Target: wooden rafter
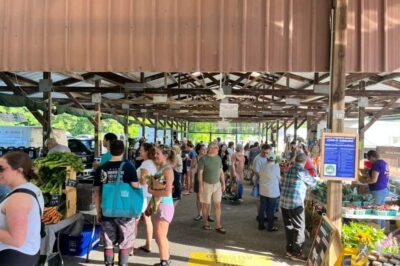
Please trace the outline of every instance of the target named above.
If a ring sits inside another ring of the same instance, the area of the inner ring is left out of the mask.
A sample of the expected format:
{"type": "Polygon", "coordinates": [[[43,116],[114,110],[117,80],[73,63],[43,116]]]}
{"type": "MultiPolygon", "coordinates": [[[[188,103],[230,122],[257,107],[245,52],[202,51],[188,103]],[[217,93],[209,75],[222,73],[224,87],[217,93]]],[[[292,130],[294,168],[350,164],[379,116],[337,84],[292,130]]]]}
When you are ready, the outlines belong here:
{"type": "Polygon", "coordinates": [[[394,98],[388,102],[386,106],[383,108],[376,114],[374,116],[362,129],[363,133],[365,133],[379,118],[386,114],[387,114],[388,111],[397,100],[399,98],[394,98]]]}
{"type": "MultiPolygon", "coordinates": [[[[2,72],[0,72],[0,79],[2,79],[7,86],[13,91],[15,95],[23,96],[27,96],[27,95],[24,90],[14,85],[10,79],[2,72]]],[[[40,114],[38,110],[35,110],[29,107],[27,107],[27,108],[37,120],[41,123],[43,127],[46,125],[46,121],[41,113],[40,114]]]]}

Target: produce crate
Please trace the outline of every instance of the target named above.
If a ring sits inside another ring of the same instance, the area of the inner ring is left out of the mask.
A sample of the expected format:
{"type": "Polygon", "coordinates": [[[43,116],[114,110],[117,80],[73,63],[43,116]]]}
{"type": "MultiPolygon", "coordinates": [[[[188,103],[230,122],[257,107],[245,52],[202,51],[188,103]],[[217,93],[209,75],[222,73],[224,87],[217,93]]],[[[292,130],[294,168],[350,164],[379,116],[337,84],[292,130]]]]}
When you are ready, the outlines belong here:
{"type": "MultiPolygon", "coordinates": [[[[83,256],[87,254],[88,249],[90,241],[92,234],[93,225],[89,224],[84,225],[82,231],[79,236],[73,236],[66,234],[61,234],[60,248],[62,255],[79,256],[83,256]]],[[[92,243],[90,249],[91,250],[95,249],[98,245],[100,241],[100,235],[101,229],[100,225],[96,225],[95,233],[93,237],[92,243]]]]}
{"type": "MultiPolygon", "coordinates": [[[[77,194],[76,187],[67,186],[65,187],[66,201],[66,211],[65,218],[69,218],[75,215],[77,210],[77,194]]],[[[70,167],[67,167],[67,181],[68,179],[72,180],[76,180],[76,178],[77,174],[75,170],[70,167]]]]}
{"type": "Polygon", "coordinates": [[[346,215],[353,215],[354,213],[354,209],[350,208],[343,207],[342,209],[342,213],[346,215]]]}
{"type": "Polygon", "coordinates": [[[365,215],[366,214],[366,210],[364,209],[355,209],[354,212],[355,215],[365,215]]]}
{"type": "Polygon", "coordinates": [[[373,214],[375,215],[382,216],[388,216],[389,212],[390,211],[384,210],[373,210],[373,214]]]}

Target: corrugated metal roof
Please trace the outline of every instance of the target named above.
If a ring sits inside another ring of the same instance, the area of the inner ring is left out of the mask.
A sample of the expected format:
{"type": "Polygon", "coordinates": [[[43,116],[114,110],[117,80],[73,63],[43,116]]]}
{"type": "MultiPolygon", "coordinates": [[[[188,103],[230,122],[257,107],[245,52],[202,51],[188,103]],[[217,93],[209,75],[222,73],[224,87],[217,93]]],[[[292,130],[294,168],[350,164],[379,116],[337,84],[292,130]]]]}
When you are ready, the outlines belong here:
{"type": "Polygon", "coordinates": [[[161,0],[112,0],[83,1],[79,0],[37,0],[33,1],[19,0],[0,0],[0,9],[0,69],[10,71],[118,71],[125,72],[160,71],[171,72],[182,71],[193,72],[198,70],[222,72],[241,71],[326,71],[329,67],[329,25],[330,1],[302,0],[254,0],[250,1],[236,0],[161,0]]]}

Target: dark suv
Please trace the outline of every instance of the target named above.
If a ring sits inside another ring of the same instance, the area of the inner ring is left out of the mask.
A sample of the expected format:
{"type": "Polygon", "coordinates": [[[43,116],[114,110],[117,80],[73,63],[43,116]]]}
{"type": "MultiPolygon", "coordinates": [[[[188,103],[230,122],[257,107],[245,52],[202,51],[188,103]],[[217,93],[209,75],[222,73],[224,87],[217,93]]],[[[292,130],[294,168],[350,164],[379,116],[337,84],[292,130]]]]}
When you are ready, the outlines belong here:
{"type": "Polygon", "coordinates": [[[80,141],[82,140],[70,138],[72,139],[68,139],[68,147],[70,148],[71,152],[79,156],[82,160],[85,165],[85,168],[88,169],[92,168],[92,166],[94,159],[94,151],[90,149],[85,145],[80,141]]]}

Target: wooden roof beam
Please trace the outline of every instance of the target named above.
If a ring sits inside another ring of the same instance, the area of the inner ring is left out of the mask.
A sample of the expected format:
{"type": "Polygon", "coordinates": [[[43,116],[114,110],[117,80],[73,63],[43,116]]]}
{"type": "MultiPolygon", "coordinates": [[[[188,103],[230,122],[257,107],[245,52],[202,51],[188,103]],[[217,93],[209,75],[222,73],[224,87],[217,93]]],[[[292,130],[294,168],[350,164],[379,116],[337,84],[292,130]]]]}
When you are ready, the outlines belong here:
{"type": "MultiPolygon", "coordinates": [[[[0,79],[2,79],[7,86],[13,91],[15,95],[26,96],[27,96],[26,92],[22,89],[14,85],[12,82],[4,72],[0,72],[0,79]]],[[[47,123],[43,115],[37,110],[27,107],[27,108],[38,121],[44,128],[47,124],[47,123]]]]}

